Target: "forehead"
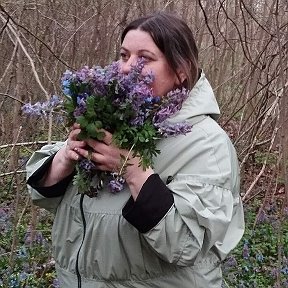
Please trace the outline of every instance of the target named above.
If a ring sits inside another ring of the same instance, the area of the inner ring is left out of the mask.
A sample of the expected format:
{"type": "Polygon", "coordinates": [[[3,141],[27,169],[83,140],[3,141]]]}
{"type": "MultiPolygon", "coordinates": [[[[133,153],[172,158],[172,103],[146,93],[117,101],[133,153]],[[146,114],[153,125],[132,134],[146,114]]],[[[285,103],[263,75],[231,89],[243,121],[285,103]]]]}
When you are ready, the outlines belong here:
{"type": "Polygon", "coordinates": [[[160,52],[159,48],[156,45],[149,33],[138,29],[136,30],[130,30],[125,36],[122,45],[122,47],[130,51],[148,50],[154,52],[160,52]]]}

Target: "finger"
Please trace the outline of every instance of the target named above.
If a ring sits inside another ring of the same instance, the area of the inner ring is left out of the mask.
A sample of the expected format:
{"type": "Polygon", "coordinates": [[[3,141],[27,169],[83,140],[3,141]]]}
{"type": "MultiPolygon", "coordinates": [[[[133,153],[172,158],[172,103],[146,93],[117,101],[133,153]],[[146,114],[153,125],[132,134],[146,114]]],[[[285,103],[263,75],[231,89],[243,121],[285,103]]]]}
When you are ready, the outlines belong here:
{"type": "Polygon", "coordinates": [[[97,141],[93,139],[86,139],[85,142],[88,146],[92,148],[93,151],[98,153],[103,154],[107,153],[107,151],[108,145],[102,142],[97,141]]]}
{"type": "Polygon", "coordinates": [[[82,147],[77,147],[76,149],[75,147],[75,152],[76,152],[83,157],[96,163],[103,163],[105,161],[105,157],[102,154],[93,152],[93,151],[81,148],[82,147]]]}
{"type": "Polygon", "coordinates": [[[74,132],[71,132],[67,140],[67,145],[69,150],[75,150],[75,148],[80,147],[85,147],[86,145],[85,141],[81,141],[77,140],[77,134],[78,136],[77,131],[72,131],[74,132]]]}
{"type": "Polygon", "coordinates": [[[80,124],[76,123],[75,122],[72,126],[72,129],[80,129],[80,124]]]}
{"type": "Polygon", "coordinates": [[[78,128],[76,129],[71,130],[71,132],[70,132],[68,137],[72,140],[77,140],[78,135],[81,131],[82,130],[78,128]]]}
{"type": "Polygon", "coordinates": [[[112,143],[112,137],[113,135],[109,132],[105,130],[104,131],[105,135],[102,141],[103,142],[107,145],[111,145],[112,143]]]}
{"type": "Polygon", "coordinates": [[[76,151],[70,150],[67,152],[69,159],[70,159],[74,161],[78,161],[80,158],[80,157],[76,151]]]}

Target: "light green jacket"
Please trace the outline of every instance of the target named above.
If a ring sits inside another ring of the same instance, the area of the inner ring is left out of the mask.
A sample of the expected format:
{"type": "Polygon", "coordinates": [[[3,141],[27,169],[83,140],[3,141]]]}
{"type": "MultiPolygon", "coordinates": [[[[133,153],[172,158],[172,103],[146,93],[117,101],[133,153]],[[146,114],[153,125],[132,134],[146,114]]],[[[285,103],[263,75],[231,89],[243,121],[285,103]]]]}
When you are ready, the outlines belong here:
{"type": "MultiPolygon", "coordinates": [[[[239,171],[236,153],[227,135],[212,118],[216,118],[220,112],[210,85],[203,73],[178,114],[174,116],[173,121],[187,120],[193,123],[192,131],[186,135],[167,138],[160,141],[158,147],[162,152],[155,160],[155,169],[165,184],[168,176],[174,176],[173,181],[167,185],[173,193],[174,204],[160,222],[147,233],[139,233],[122,215],[122,209],[130,196],[128,189],[112,195],[108,190],[103,189],[97,198],[84,197],[83,207],[86,224],[86,234],[83,240],[83,223],[79,206],[80,196],[71,183],[63,197],[45,198],[29,186],[29,191],[35,204],[45,208],[56,213],[52,233],[53,249],[58,277],[63,287],[78,287],[75,266],[78,252],[78,266],[81,277],[82,288],[106,288],[110,287],[125,288],[131,287],[140,288],[220,288],[222,283],[221,262],[240,240],[244,231],[243,209],[239,193],[239,171]]],[[[34,173],[49,156],[57,152],[66,142],[48,145],[33,154],[27,165],[28,177],[34,173]]]]}

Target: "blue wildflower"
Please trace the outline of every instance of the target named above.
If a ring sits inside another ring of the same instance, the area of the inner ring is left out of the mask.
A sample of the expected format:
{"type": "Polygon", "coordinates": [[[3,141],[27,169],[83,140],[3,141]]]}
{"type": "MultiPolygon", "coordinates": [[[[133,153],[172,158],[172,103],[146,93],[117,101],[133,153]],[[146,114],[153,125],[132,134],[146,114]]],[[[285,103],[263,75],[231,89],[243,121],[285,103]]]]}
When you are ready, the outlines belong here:
{"type": "Polygon", "coordinates": [[[28,256],[27,250],[25,246],[21,246],[19,250],[17,252],[17,256],[20,258],[27,258],[28,256]]]}
{"type": "Polygon", "coordinates": [[[32,243],[36,243],[40,245],[42,245],[46,244],[46,240],[43,235],[41,231],[34,231],[34,234],[32,230],[31,231],[31,226],[29,226],[24,236],[24,241],[25,245],[31,245],[32,243]],[[33,240],[32,238],[33,236],[33,240]]]}
{"type": "Polygon", "coordinates": [[[51,111],[52,113],[54,109],[62,106],[63,101],[57,96],[55,95],[53,95],[50,99],[44,102],[36,102],[35,104],[27,103],[21,107],[23,114],[26,114],[32,116],[41,116],[45,118],[51,111]]]}
{"type": "Polygon", "coordinates": [[[288,266],[285,267],[281,269],[281,273],[286,274],[284,275],[288,275],[288,266]]]}
{"type": "Polygon", "coordinates": [[[9,279],[9,287],[12,288],[16,288],[20,287],[20,285],[18,277],[13,274],[12,274],[9,279]]]}
{"type": "Polygon", "coordinates": [[[62,83],[62,90],[65,95],[70,96],[71,96],[70,88],[68,87],[70,87],[70,83],[69,80],[64,80],[62,83]]]}
{"type": "Polygon", "coordinates": [[[25,272],[21,272],[19,275],[19,279],[21,283],[22,282],[26,280],[28,277],[30,275],[25,272]]]}
{"type": "Polygon", "coordinates": [[[34,104],[28,103],[22,106],[21,109],[23,113],[28,115],[35,116],[39,116],[46,115],[43,112],[43,107],[41,103],[39,102],[38,102],[34,104]]]}
{"type": "Polygon", "coordinates": [[[259,262],[263,262],[264,261],[264,257],[262,253],[260,252],[256,254],[256,260],[259,262]]]}

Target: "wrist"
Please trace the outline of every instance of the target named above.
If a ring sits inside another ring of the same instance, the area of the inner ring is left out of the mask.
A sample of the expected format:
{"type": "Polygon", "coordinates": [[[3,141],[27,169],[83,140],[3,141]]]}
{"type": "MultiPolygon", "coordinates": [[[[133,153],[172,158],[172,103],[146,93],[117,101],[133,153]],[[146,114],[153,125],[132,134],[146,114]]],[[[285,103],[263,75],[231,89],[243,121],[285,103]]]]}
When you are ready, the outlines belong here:
{"type": "Polygon", "coordinates": [[[75,167],[76,161],[73,160],[68,157],[67,158],[66,151],[66,147],[64,147],[60,149],[55,156],[54,160],[52,161],[57,162],[58,162],[64,170],[73,171],[75,167]]]}
{"type": "Polygon", "coordinates": [[[145,170],[140,166],[141,167],[134,167],[137,165],[134,165],[127,167],[126,173],[124,175],[126,182],[129,187],[131,194],[134,200],[137,198],[143,185],[149,177],[153,174],[154,174],[154,170],[150,167],[145,170]]]}

